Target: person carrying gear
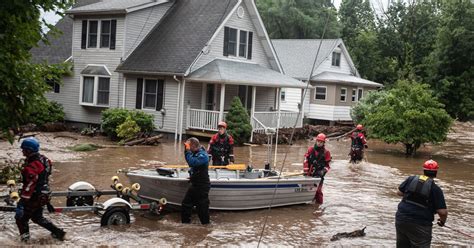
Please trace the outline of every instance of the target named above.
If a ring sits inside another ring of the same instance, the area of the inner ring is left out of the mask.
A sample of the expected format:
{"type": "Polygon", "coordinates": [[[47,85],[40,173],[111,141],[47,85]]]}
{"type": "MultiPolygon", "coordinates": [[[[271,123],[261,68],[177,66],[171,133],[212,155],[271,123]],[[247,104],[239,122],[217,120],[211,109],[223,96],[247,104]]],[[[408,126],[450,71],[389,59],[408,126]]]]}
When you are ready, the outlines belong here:
{"type": "Polygon", "coordinates": [[[52,164],[50,160],[39,153],[40,143],[34,138],[27,138],[22,141],[21,146],[23,154],[26,158],[21,173],[23,183],[20,195],[20,200],[17,205],[15,218],[20,234],[21,241],[26,242],[30,239],[29,228],[29,224],[28,223],[30,219],[35,223],[50,231],[53,238],[63,241],[66,233],[47,219],[43,217],[43,206],[48,205],[48,210],[50,209],[49,205],[50,195],[49,180],[52,170],[52,164]]]}
{"type": "Polygon", "coordinates": [[[443,192],[439,186],[435,184],[434,179],[439,168],[437,161],[429,160],[423,164],[424,175],[410,176],[399,186],[397,194],[403,197],[400,203],[399,203],[395,221],[397,238],[397,247],[430,247],[432,236],[432,223],[434,219],[434,215],[438,214],[439,218],[437,224],[443,227],[447,219],[448,213],[443,192]]]}
{"type": "Polygon", "coordinates": [[[234,163],[234,156],[233,152],[234,140],[232,136],[226,132],[227,126],[226,122],[222,121],[218,123],[218,133],[214,135],[211,139],[209,143],[208,153],[212,156],[212,165],[229,165],[230,163],[234,163]]]}
{"type": "Polygon", "coordinates": [[[315,199],[316,203],[321,204],[323,203],[323,196],[322,187],[325,175],[330,169],[331,154],[326,148],[325,150],[326,134],[321,133],[316,136],[316,144],[312,147],[310,147],[305,155],[305,159],[303,164],[304,168],[304,175],[309,176],[322,178],[319,184],[315,195],[315,199]]]}
{"type": "Polygon", "coordinates": [[[209,160],[207,152],[200,144],[199,139],[192,137],[185,142],[185,158],[189,166],[190,181],[190,185],[182,202],[182,206],[181,219],[182,223],[191,223],[191,215],[193,207],[196,206],[198,214],[201,224],[210,224],[209,209],[210,200],[209,202],[210,181],[208,172],[209,160]]]}
{"type": "Polygon", "coordinates": [[[351,158],[350,162],[354,163],[362,160],[363,158],[364,148],[368,148],[366,139],[364,133],[363,126],[359,123],[356,127],[356,131],[355,131],[350,134],[351,142],[351,150],[349,154],[351,158]]]}

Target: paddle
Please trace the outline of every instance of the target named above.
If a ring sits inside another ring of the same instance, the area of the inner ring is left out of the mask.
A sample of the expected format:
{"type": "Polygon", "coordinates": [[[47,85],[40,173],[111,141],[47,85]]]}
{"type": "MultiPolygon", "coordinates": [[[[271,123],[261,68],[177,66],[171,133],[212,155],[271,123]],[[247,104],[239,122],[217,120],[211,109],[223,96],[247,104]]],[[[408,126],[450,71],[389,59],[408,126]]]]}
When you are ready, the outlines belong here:
{"type": "MultiPolygon", "coordinates": [[[[220,169],[237,170],[246,170],[247,166],[244,164],[228,164],[230,165],[216,166],[209,166],[209,169],[220,169]]],[[[169,168],[189,168],[189,166],[185,165],[161,165],[163,166],[158,166],[156,167],[169,168]]]]}

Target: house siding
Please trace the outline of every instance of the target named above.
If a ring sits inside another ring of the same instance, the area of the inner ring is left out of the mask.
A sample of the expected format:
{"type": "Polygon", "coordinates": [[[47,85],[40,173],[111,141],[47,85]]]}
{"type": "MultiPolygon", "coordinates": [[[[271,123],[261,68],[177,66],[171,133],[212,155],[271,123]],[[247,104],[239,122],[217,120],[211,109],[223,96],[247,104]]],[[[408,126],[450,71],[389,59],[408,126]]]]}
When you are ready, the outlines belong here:
{"type": "MultiPolygon", "coordinates": [[[[298,105],[301,101],[301,95],[304,89],[292,88],[286,88],[284,89],[285,93],[285,101],[281,101],[281,109],[284,110],[298,112],[299,110],[298,105]]],[[[309,89],[307,94],[309,94],[309,89]]]]}
{"type": "Polygon", "coordinates": [[[173,4],[172,2],[162,4],[149,8],[144,9],[127,14],[125,21],[125,44],[123,52],[123,59],[124,61],[143,40],[148,34],[156,25],[166,13],[173,4]]]}
{"type": "Polygon", "coordinates": [[[125,75],[126,79],[125,109],[134,110],[136,109],[137,79],[137,78],[160,79],[164,79],[164,92],[163,107],[166,111],[166,115],[162,115],[160,111],[149,109],[141,109],[146,113],[150,114],[154,116],[154,120],[155,128],[158,131],[174,133],[176,126],[177,105],[178,91],[178,83],[169,77],[163,78],[159,78],[147,76],[129,76],[125,75]]]}
{"type": "Polygon", "coordinates": [[[265,112],[270,111],[270,108],[275,108],[276,88],[264,87],[256,87],[256,94],[255,111],[258,112],[265,112]]]}
{"type": "Polygon", "coordinates": [[[273,69],[278,71],[278,68],[272,68],[269,62],[269,58],[265,52],[263,47],[262,42],[266,42],[265,37],[259,37],[257,33],[256,29],[253,23],[250,18],[248,10],[245,4],[240,4],[244,9],[244,15],[241,19],[237,15],[237,11],[235,11],[225,24],[225,26],[242,30],[249,31],[253,32],[252,53],[252,57],[250,60],[245,58],[230,56],[223,56],[224,36],[224,28],[221,29],[209,47],[209,52],[206,54],[201,56],[197,61],[191,68],[191,72],[196,70],[217,58],[229,58],[241,61],[255,63],[267,68],[273,69]]]}
{"type": "Polygon", "coordinates": [[[330,105],[335,105],[335,100],[336,86],[331,84],[316,83],[312,85],[316,87],[320,86],[325,87],[326,87],[326,100],[317,100],[315,99],[316,89],[311,89],[310,94],[310,102],[311,104],[330,105]]]}
{"type": "Polygon", "coordinates": [[[307,118],[314,119],[324,120],[335,121],[350,121],[352,120],[350,116],[350,106],[334,106],[328,105],[314,104],[310,104],[310,111],[307,116],[307,118]]]}
{"type": "Polygon", "coordinates": [[[317,68],[313,74],[313,75],[317,75],[321,73],[326,71],[331,72],[342,73],[346,74],[353,75],[352,70],[351,72],[351,67],[349,64],[348,60],[345,55],[344,52],[342,52],[340,48],[337,48],[333,51],[340,51],[341,53],[341,57],[340,66],[333,66],[332,63],[332,51],[330,54],[317,68]]]}
{"type": "Polygon", "coordinates": [[[71,77],[63,77],[63,83],[61,86],[60,93],[49,93],[45,95],[48,99],[56,101],[63,106],[66,114],[65,118],[69,121],[100,124],[102,110],[106,109],[106,107],[85,106],[80,105],[80,97],[81,72],[88,64],[104,65],[111,72],[109,94],[109,108],[119,107],[119,98],[121,94],[120,81],[120,75],[114,71],[120,62],[123,47],[124,27],[124,16],[102,16],[99,18],[88,18],[90,19],[108,20],[113,19],[117,20],[116,33],[116,47],[114,51],[108,48],[93,48],[81,49],[82,20],[86,20],[87,18],[78,16],[74,19],[73,26],[72,54],[74,65],[71,77]]]}

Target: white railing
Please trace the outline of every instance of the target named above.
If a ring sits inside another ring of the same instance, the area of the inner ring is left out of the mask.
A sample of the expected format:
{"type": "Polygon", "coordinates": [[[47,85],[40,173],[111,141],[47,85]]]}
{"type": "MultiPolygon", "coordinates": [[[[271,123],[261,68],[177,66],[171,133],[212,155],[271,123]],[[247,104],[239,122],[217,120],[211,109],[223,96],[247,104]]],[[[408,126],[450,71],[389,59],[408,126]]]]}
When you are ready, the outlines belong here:
{"type": "Polygon", "coordinates": [[[267,127],[264,125],[258,120],[254,117],[251,118],[252,132],[261,133],[265,133],[265,131],[267,127]]]}
{"type": "MultiPolygon", "coordinates": [[[[276,111],[272,112],[255,112],[254,115],[255,119],[257,120],[266,127],[269,128],[277,128],[278,124],[278,113],[279,112],[276,111]]],[[[298,116],[298,112],[281,111],[280,116],[280,120],[279,127],[282,128],[291,128],[294,126],[298,116]]],[[[302,127],[301,115],[298,119],[296,127],[302,127]]]]}
{"type": "MultiPolygon", "coordinates": [[[[186,124],[187,122],[187,129],[194,129],[210,131],[216,131],[218,130],[217,126],[219,121],[219,111],[215,111],[198,109],[194,109],[188,108],[187,115],[186,124]]],[[[224,112],[223,118],[225,121],[225,117],[227,113],[228,112],[224,112]]]]}

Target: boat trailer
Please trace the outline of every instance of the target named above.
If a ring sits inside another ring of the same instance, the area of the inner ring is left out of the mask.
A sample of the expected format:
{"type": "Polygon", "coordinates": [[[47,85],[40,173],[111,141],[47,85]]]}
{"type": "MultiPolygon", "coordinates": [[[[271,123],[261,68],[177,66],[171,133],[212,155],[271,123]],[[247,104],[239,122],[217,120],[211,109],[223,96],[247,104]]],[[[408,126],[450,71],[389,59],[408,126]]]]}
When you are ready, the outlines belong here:
{"type": "MultiPolygon", "coordinates": [[[[140,189],[140,185],[137,183],[132,184],[131,187],[126,187],[119,181],[119,176],[112,176],[111,190],[97,190],[94,186],[89,183],[84,181],[80,181],[70,185],[67,191],[52,191],[50,194],[51,198],[56,197],[66,197],[66,207],[53,207],[48,204],[48,211],[56,213],[73,212],[93,212],[101,217],[101,226],[130,224],[130,211],[139,210],[145,210],[159,216],[161,215],[167,202],[166,198],[162,198],[157,201],[148,200],[140,197],[137,193],[140,189]],[[115,197],[109,199],[102,203],[93,201],[104,195],[115,195],[115,197]]],[[[0,211],[15,212],[16,206],[20,199],[15,180],[7,180],[8,194],[0,195],[0,198],[7,204],[0,207],[0,211]]]]}

